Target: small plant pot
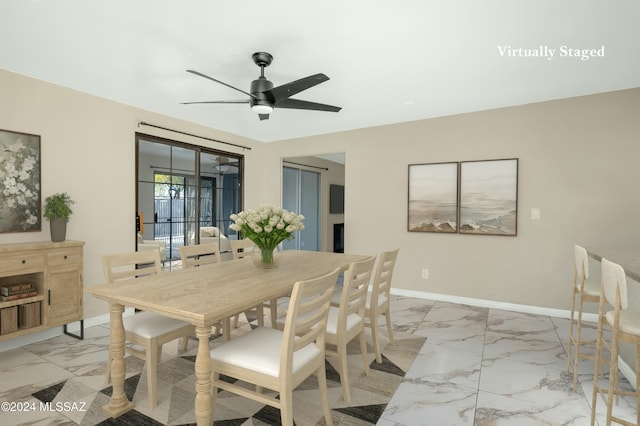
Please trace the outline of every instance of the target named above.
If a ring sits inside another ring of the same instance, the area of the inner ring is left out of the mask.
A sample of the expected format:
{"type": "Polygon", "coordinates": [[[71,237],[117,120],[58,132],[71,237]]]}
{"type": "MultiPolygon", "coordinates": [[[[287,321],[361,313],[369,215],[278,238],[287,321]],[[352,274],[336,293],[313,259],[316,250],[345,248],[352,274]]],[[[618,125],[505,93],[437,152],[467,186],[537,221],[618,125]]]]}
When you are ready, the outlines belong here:
{"type": "Polygon", "coordinates": [[[50,228],[51,238],[52,242],[63,242],[66,238],[66,234],[67,220],[63,218],[55,218],[50,220],[50,228]]]}

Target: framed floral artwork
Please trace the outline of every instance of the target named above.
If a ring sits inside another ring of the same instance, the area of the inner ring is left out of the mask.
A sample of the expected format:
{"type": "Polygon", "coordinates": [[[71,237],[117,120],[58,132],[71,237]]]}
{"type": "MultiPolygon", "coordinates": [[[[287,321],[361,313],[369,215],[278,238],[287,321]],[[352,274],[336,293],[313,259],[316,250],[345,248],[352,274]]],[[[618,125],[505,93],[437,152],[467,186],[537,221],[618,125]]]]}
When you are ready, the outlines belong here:
{"type": "Polygon", "coordinates": [[[458,228],[458,162],[448,163],[410,164],[408,172],[408,231],[417,232],[456,233],[458,228]]]}
{"type": "Polygon", "coordinates": [[[5,130],[0,129],[0,200],[0,233],[7,233],[41,231],[41,198],[40,149],[40,136],[36,135],[5,130]]]}
{"type": "Polygon", "coordinates": [[[518,165],[518,158],[507,159],[478,161],[466,161],[460,163],[460,234],[496,235],[517,236],[518,165]]]}

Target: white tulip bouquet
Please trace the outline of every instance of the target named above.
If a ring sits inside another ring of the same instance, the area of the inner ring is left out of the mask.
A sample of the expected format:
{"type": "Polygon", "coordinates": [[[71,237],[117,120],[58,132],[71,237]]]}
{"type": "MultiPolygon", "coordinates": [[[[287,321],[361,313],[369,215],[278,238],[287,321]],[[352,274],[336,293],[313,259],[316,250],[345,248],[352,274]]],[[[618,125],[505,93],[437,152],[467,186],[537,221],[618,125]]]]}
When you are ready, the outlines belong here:
{"type": "Polygon", "coordinates": [[[256,246],[260,249],[263,263],[268,264],[273,264],[273,252],[278,245],[285,240],[290,240],[294,238],[293,232],[304,229],[303,221],[304,216],[270,205],[260,205],[258,210],[249,209],[230,216],[230,218],[234,223],[230,225],[230,229],[240,232],[247,238],[254,242],[256,246]]]}

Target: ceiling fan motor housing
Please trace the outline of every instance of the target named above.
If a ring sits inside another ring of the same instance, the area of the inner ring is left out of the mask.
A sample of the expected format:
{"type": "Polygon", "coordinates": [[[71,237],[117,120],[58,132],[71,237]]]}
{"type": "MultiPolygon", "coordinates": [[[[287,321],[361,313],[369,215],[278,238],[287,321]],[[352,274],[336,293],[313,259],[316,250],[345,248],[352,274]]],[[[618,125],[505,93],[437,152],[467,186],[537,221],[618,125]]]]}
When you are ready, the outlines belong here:
{"type": "Polygon", "coordinates": [[[254,105],[263,105],[274,106],[274,99],[265,92],[273,88],[273,83],[264,77],[260,77],[257,79],[252,81],[251,86],[250,93],[256,97],[254,98],[250,98],[250,104],[253,108],[254,105]]]}

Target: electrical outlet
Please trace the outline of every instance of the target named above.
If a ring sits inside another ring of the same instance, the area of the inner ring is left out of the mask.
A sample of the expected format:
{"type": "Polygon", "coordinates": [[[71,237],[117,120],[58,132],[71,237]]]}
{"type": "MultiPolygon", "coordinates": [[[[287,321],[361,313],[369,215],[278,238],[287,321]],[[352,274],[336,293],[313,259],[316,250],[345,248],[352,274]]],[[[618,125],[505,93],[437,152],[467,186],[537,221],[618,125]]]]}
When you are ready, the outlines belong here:
{"type": "Polygon", "coordinates": [[[422,279],[428,279],[429,277],[429,269],[422,269],[422,279]]]}

